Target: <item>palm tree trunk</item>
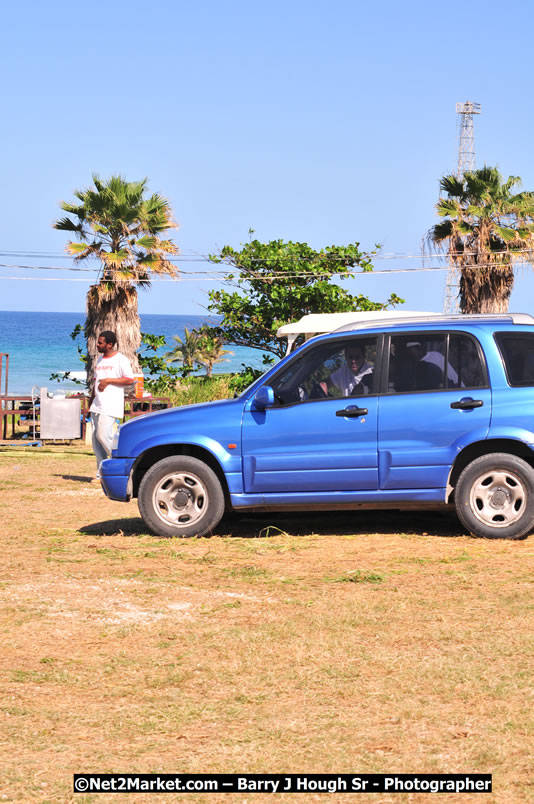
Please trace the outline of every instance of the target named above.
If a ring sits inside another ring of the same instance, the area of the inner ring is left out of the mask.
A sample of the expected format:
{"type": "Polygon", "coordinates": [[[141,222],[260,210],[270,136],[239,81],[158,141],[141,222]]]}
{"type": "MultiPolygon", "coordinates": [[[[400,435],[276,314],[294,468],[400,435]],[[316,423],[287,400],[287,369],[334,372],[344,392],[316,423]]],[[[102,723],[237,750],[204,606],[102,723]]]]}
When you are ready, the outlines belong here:
{"type": "MultiPolygon", "coordinates": [[[[460,277],[460,309],[462,313],[504,313],[508,312],[509,301],[514,281],[514,274],[513,267],[509,264],[502,264],[498,266],[491,265],[483,268],[478,266],[468,267],[462,267],[460,277]]],[[[505,262],[501,255],[501,263],[505,262]]]]}
{"type": "Polygon", "coordinates": [[[87,341],[87,372],[88,388],[92,390],[94,379],[94,368],[98,355],[96,344],[99,335],[102,331],[111,330],[117,335],[117,349],[129,359],[134,374],[140,372],[137,351],[141,344],[140,325],[137,304],[137,290],[130,286],[116,284],[111,293],[103,289],[104,285],[95,285],[90,288],[86,298],[86,311],[85,334],[87,341]]]}

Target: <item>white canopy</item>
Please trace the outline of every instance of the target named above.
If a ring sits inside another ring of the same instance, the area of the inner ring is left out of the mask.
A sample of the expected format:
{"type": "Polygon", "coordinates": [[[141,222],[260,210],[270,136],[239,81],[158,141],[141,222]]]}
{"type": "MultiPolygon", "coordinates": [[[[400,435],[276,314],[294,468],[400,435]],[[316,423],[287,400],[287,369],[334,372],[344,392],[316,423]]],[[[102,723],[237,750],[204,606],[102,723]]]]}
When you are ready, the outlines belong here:
{"type": "Polygon", "coordinates": [[[306,339],[322,333],[332,332],[344,326],[351,324],[359,324],[373,320],[402,318],[403,317],[423,317],[437,314],[426,312],[401,310],[396,311],[379,310],[381,311],[367,311],[336,313],[314,314],[305,315],[298,321],[287,324],[279,328],[277,332],[277,338],[287,337],[288,343],[286,354],[290,352],[299,335],[304,334],[306,339]]]}

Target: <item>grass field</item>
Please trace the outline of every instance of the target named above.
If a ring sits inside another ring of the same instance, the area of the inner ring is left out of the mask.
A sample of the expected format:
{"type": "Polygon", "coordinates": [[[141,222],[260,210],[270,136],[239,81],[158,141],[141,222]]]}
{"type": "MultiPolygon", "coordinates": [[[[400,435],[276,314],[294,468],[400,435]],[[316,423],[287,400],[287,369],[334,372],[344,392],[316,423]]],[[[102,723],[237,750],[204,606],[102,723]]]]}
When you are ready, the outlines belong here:
{"type": "MultiPolygon", "coordinates": [[[[258,794],[200,795],[73,795],[73,772],[259,773],[492,772],[494,793],[482,796],[439,795],[440,802],[477,800],[514,803],[533,801],[532,748],[534,741],[532,560],[534,541],[492,542],[466,537],[451,514],[380,512],[249,517],[222,523],[213,538],[181,541],[159,540],[145,533],[135,502],[124,505],[107,500],[94,480],[94,460],[88,451],[0,449],[0,534],[3,558],[0,578],[1,760],[0,801],[77,802],[263,802],[295,800],[292,796],[258,794]]],[[[423,802],[436,798],[426,794],[368,795],[367,801],[423,802]]],[[[304,794],[295,801],[348,801],[353,795],[304,794]]]]}

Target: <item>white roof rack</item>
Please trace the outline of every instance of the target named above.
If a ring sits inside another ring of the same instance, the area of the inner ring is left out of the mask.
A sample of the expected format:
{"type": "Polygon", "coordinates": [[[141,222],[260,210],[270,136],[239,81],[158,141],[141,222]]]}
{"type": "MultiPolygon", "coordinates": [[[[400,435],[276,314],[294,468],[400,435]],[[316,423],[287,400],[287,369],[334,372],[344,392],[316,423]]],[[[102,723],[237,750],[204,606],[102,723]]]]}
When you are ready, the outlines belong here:
{"type": "Polygon", "coordinates": [[[303,334],[307,340],[315,335],[345,329],[349,330],[358,326],[382,323],[386,321],[417,317],[424,318],[439,315],[435,313],[399,310],[395,311],[381,310],[377,311],[357,311],[341,313],[311,314],[303,316],[299,321],[287,324],[279,328],[277,332],[277,338],[288,337],[287,355],[299,335],[303,334]]]}

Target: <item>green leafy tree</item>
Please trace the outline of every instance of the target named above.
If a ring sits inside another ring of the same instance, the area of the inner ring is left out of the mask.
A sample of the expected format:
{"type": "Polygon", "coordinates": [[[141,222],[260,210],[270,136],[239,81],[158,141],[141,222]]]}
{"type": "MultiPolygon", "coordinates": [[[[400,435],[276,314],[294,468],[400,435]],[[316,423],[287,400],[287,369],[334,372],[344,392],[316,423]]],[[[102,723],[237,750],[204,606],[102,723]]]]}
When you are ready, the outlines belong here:
{"type": "Polygon", "coordinates": [[[229,388],[236,393],[240,394],[242,392],[274,364],[275,358],[267,354],[263,354],[263,368],[257,368],[241,363],[242,368],[240,372],[232,375],[229,381],[229,388]]]}
{"type": "Polygon", "coordinates": [[[106,182],[93,173],[93,186],[73,193],[80,203],[61,202],[61,208],[68,214],[54,223],[54,228],[72,233],[78,242],[68,241],[67,250],[78,261],[97,259],[101,264],[100,280],[89,289],[87,296],[87,316],[84,329],[87,342],[87,361],[88,383],[92,385],[95,363],[97,356],[96,343],[99,332],[110,329],[116,333],[120,350],[129,358],[135,373],[139,370],[137,351],[141,342],[140,324],[137,306],[137,288],[149,288],[151,274],[177,275],[177,268],[167,257],[179,251],[172,240],[162,237],[171,228],[176,228],[168,201],[158,194],[147,195],[147,179],[130,183],[120,176],[113,176],[106,182]]]}
{"type": "Polygon", "coordinates": [[[179,369],[168,365],[165,359],[158,354],[158,350],[166,345],[165,336],[148,333],[141,333],[142,345],[138,355],[139,363],[144,375],[144,388],[153,394],[167,394],[175,390],[180,379],[185,377],[192,371],[183,367],[179,369]]]}
{"type": "Polygon", "coordinates": [[[431,228],[428,234],[428,240],[432,246],[446,251],[453,267],[459,271],[460,279],[459,297],[461,313],[498,313],[507,311],[514,280],[514,262],[533,260],[525,251],[532,248],[534,229],[534,193],[514,191],[520,183],[520,178],[511,176],[505,181],[496,167],[486,167],[466,173],[460,178],[448,174],[441,179],[440,188],[444,195],[436,205],[437,213],[443,220],[431,228]]]}
{"type": "Polygon", "coordinates": [[[222,317],[218,332],[223,341],[264,351],[281,358],[285,354],[286,344],[275,337],[279,327],[310,313],[325,313],[383,309],[404,301],[393,294],[385,304],[373,302],[363,295],[354,295],[330,280],[337,275],[343,280],[354,277],[356,268],[365,271],[372,271],[371,256],[360,251],[358,243],[342,246],[331,246],[317,251],[305,243],[277,240],[266,243],[253,240],[238,251],[227,245],[218,254],[210,257],[213,263],[223,263],[231,267],[226,279],[237,288],[233,293],[223,290],[210,291],[209,311],[222,317]]]}

